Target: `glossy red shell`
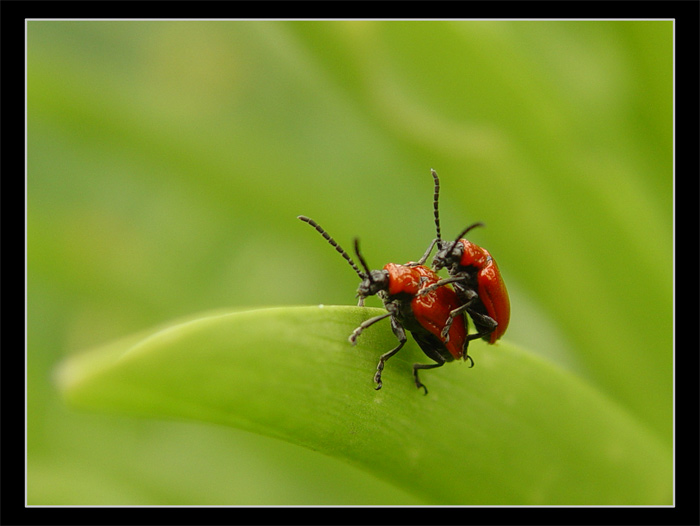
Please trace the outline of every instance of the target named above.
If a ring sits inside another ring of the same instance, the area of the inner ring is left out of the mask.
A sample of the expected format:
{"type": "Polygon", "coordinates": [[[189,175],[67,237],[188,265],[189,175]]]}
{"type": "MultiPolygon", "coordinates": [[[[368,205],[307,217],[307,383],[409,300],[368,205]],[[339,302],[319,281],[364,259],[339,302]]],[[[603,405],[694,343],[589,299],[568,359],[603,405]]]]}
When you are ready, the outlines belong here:
{"type": "MultiPolygon", "coordinates": [[[[411,301],[412,311],[419,324],[442,341],[440,334],[446,323],[450,312],[460,306],[459,298],[450,286],[442,286],[426,294],[416,296],[419,290],[440,280],[439,276],[431,269],[422,265],[410,266],[389,263],[384,268],[390,275],[389,295],[405,293],[415,296],[411,301]]],[[[449,340],[445,346],[451,355],[457,359],[462,358],[464,345],[467,336],[466,319],[462,316],[456,318],[449,329],[449,340]]]]}
{"type": "Polygon", "coordinates": [[[489,343],[493,344],[502,337],[508,327],[510,316],[510,305],[508,293],[497,264],[488,251],[472,243],[465,239],[461,239],[464,250],[460,263],[461,266],[478,268],[477,282],[478,286],[477,292],[489,316],[499,323],[495,330],[491,333],[489,343]]]}

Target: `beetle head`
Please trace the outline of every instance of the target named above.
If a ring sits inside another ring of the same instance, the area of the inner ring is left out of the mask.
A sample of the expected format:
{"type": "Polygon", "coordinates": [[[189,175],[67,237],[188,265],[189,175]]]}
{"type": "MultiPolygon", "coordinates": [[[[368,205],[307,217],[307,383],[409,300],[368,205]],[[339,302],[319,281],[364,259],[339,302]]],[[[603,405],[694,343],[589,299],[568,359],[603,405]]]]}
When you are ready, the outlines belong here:
{"type": "Polygon", "coordinates": [[[432,266],[436,271],[442,268],[447,268],[449,272],[456,266],[460,264],[464,250],[464,245],[459,241],[473,228],[485,226],[482,222],[477,222],[464,229],[453,242],[438,241],[438,250],[433,259],[432,266]]]}
{"type": "Polygon", "coordinates": [[[355,237],[354,244],[355,252],[364,270],[364,273],[359,273],[362,280],[358,288],[357,293],[360,305],[364,305],[364,298],[380,293],[389,289],[389,273],[385,270],[370,270],[366,262],[359,249],[359,239],[355,237]]]}

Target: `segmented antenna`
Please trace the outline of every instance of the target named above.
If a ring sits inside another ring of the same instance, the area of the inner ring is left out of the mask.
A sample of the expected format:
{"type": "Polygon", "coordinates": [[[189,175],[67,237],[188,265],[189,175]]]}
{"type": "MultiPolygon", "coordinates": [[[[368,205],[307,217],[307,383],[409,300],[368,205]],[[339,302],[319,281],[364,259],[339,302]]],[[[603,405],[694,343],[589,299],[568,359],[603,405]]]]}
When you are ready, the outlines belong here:
{"type": "MultiPolygon", "coordinates": [[[[362,280],[369,276],[369,271],[365,262],[358,252],[358,256],[363,264],[363,267],[367,270],[367,274],[362,273],[355,263],[343,248],[316,222],[310,218],[301,215],[297,218],[307,223],[318,231],[328,242],[352,267],[362,280]]],[[[357,239],[356,242],[356,252],[357,250],[357,239]]]]}
{"type": "Polygon", "coordinates": [[[359,238],[356,237],[354,240],[354,246],[355,252],[363,267],[366,273],[366,277],[370,279],[370,281],[374,281],[372,279],[371,272],[365,260],[360,251],[359,246],[359,238]]]}
{"type": "Polygon", "coordinates": [[[439,244],[441,241],[441,235],[439,215],[439,203],[438,205],[439,197],[440,185],[438,175],[435,170],[431,168],[431,173],[434,179],[435,184],[434,191],[434,218],[436,227],[437,239],[439,244]]]}
{"type": "Polygon", "coordinates": [[[455,241],[459,241],[460,239],[464,238],[465,235],[474,228],[479,227],[485,227],[485,224],[482,222],[477,222],[473,224],[464,229],[457,237],[455,241]]]}
{"type": "Polygon", "coordinates": [[[460,239],[464,238],[465,235],[474,228],[479,227],[483,227],[486,225],[485,224],[481,222],[477,222],[473,224],[464,229],[456,238],[452,245],[452,249],[451,250],[456,246],[460,239]]]}

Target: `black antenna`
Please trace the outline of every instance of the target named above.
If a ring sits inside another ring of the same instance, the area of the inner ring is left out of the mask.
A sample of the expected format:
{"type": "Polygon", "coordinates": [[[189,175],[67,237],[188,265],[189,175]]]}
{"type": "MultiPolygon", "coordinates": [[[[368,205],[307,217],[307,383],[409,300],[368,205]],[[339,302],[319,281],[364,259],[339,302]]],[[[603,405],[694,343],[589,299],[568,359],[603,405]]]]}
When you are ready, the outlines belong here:
{"type": "Polygon", "coordinates": [[[479,227],[485,227],[484,223],[480,222],[476,222],[463,230],[456,238],[453,244],[453,248],[455,246],[457,242],[465,236],[468,232],[474,228],[479,227]]]}
{"type": "MultiPolygon", "coordinates": [[[[358,252],[360,260],[367,271],[367,274],[362,273],[354,262],[343,248],[315,221],[305,216],[298,216],[298,219],[307,223],[316,229],[335,249],[352,267],[362,280],[369,276],[369,271],[363,259],[358,252]]],[[[356,252],[358,246],[356,241],[356,252]]]]}
{"type": "Polygon", "coordinates": [[[360,251],[359,244],[359,238],[356,237],[354,240],[354,244],[355,252],[362,265],[364,269],[366,274],[366,278],[370,279],[370,282],[374,281],[371,276],[371,272],[365,260],[360,251]]]}
{"type": "Polygon", "coordinates": [[[440,247],[441,237],[440,225],[439,214],[439,205],[438,205],[440,185],[438,175],[435,170],[431,168],[431,173],[434,179],[435,184],[434,191],[434,217],[436,228],[438,244],[440,247]]]}

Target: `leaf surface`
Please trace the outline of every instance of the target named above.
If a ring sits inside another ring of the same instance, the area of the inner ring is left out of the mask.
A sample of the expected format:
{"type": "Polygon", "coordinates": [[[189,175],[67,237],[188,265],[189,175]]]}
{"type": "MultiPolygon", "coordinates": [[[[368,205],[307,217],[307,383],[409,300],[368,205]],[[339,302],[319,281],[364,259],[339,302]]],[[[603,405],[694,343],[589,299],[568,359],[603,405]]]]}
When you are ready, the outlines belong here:
{"type": "Polygon", "coordinates": [[[388,323],[380,323],[365,331],[354,348],[347,341],[348,334],[362,321],[383,311],[371,308],[321,306],[275,308],[210,315],[166,327],[147,335],[141,334],[65,360],[57,372],[57,381],[67,401],[75,407],[161,417],[192,419],[233,426],[285,440],[346,460],[436,504],[671,504],[672,457],[655,436],[609,398],[574,375],[505,342],[492,346],[473,341],[469,350],[477,365],[471,369],[462,361],[420,375],[430,391],[426,397],[413,384],[411,363],[430,363],[413,342],[386,363],[383,390],[374,390],[373,377],[379,355],[396,345],[388,323]]]}

